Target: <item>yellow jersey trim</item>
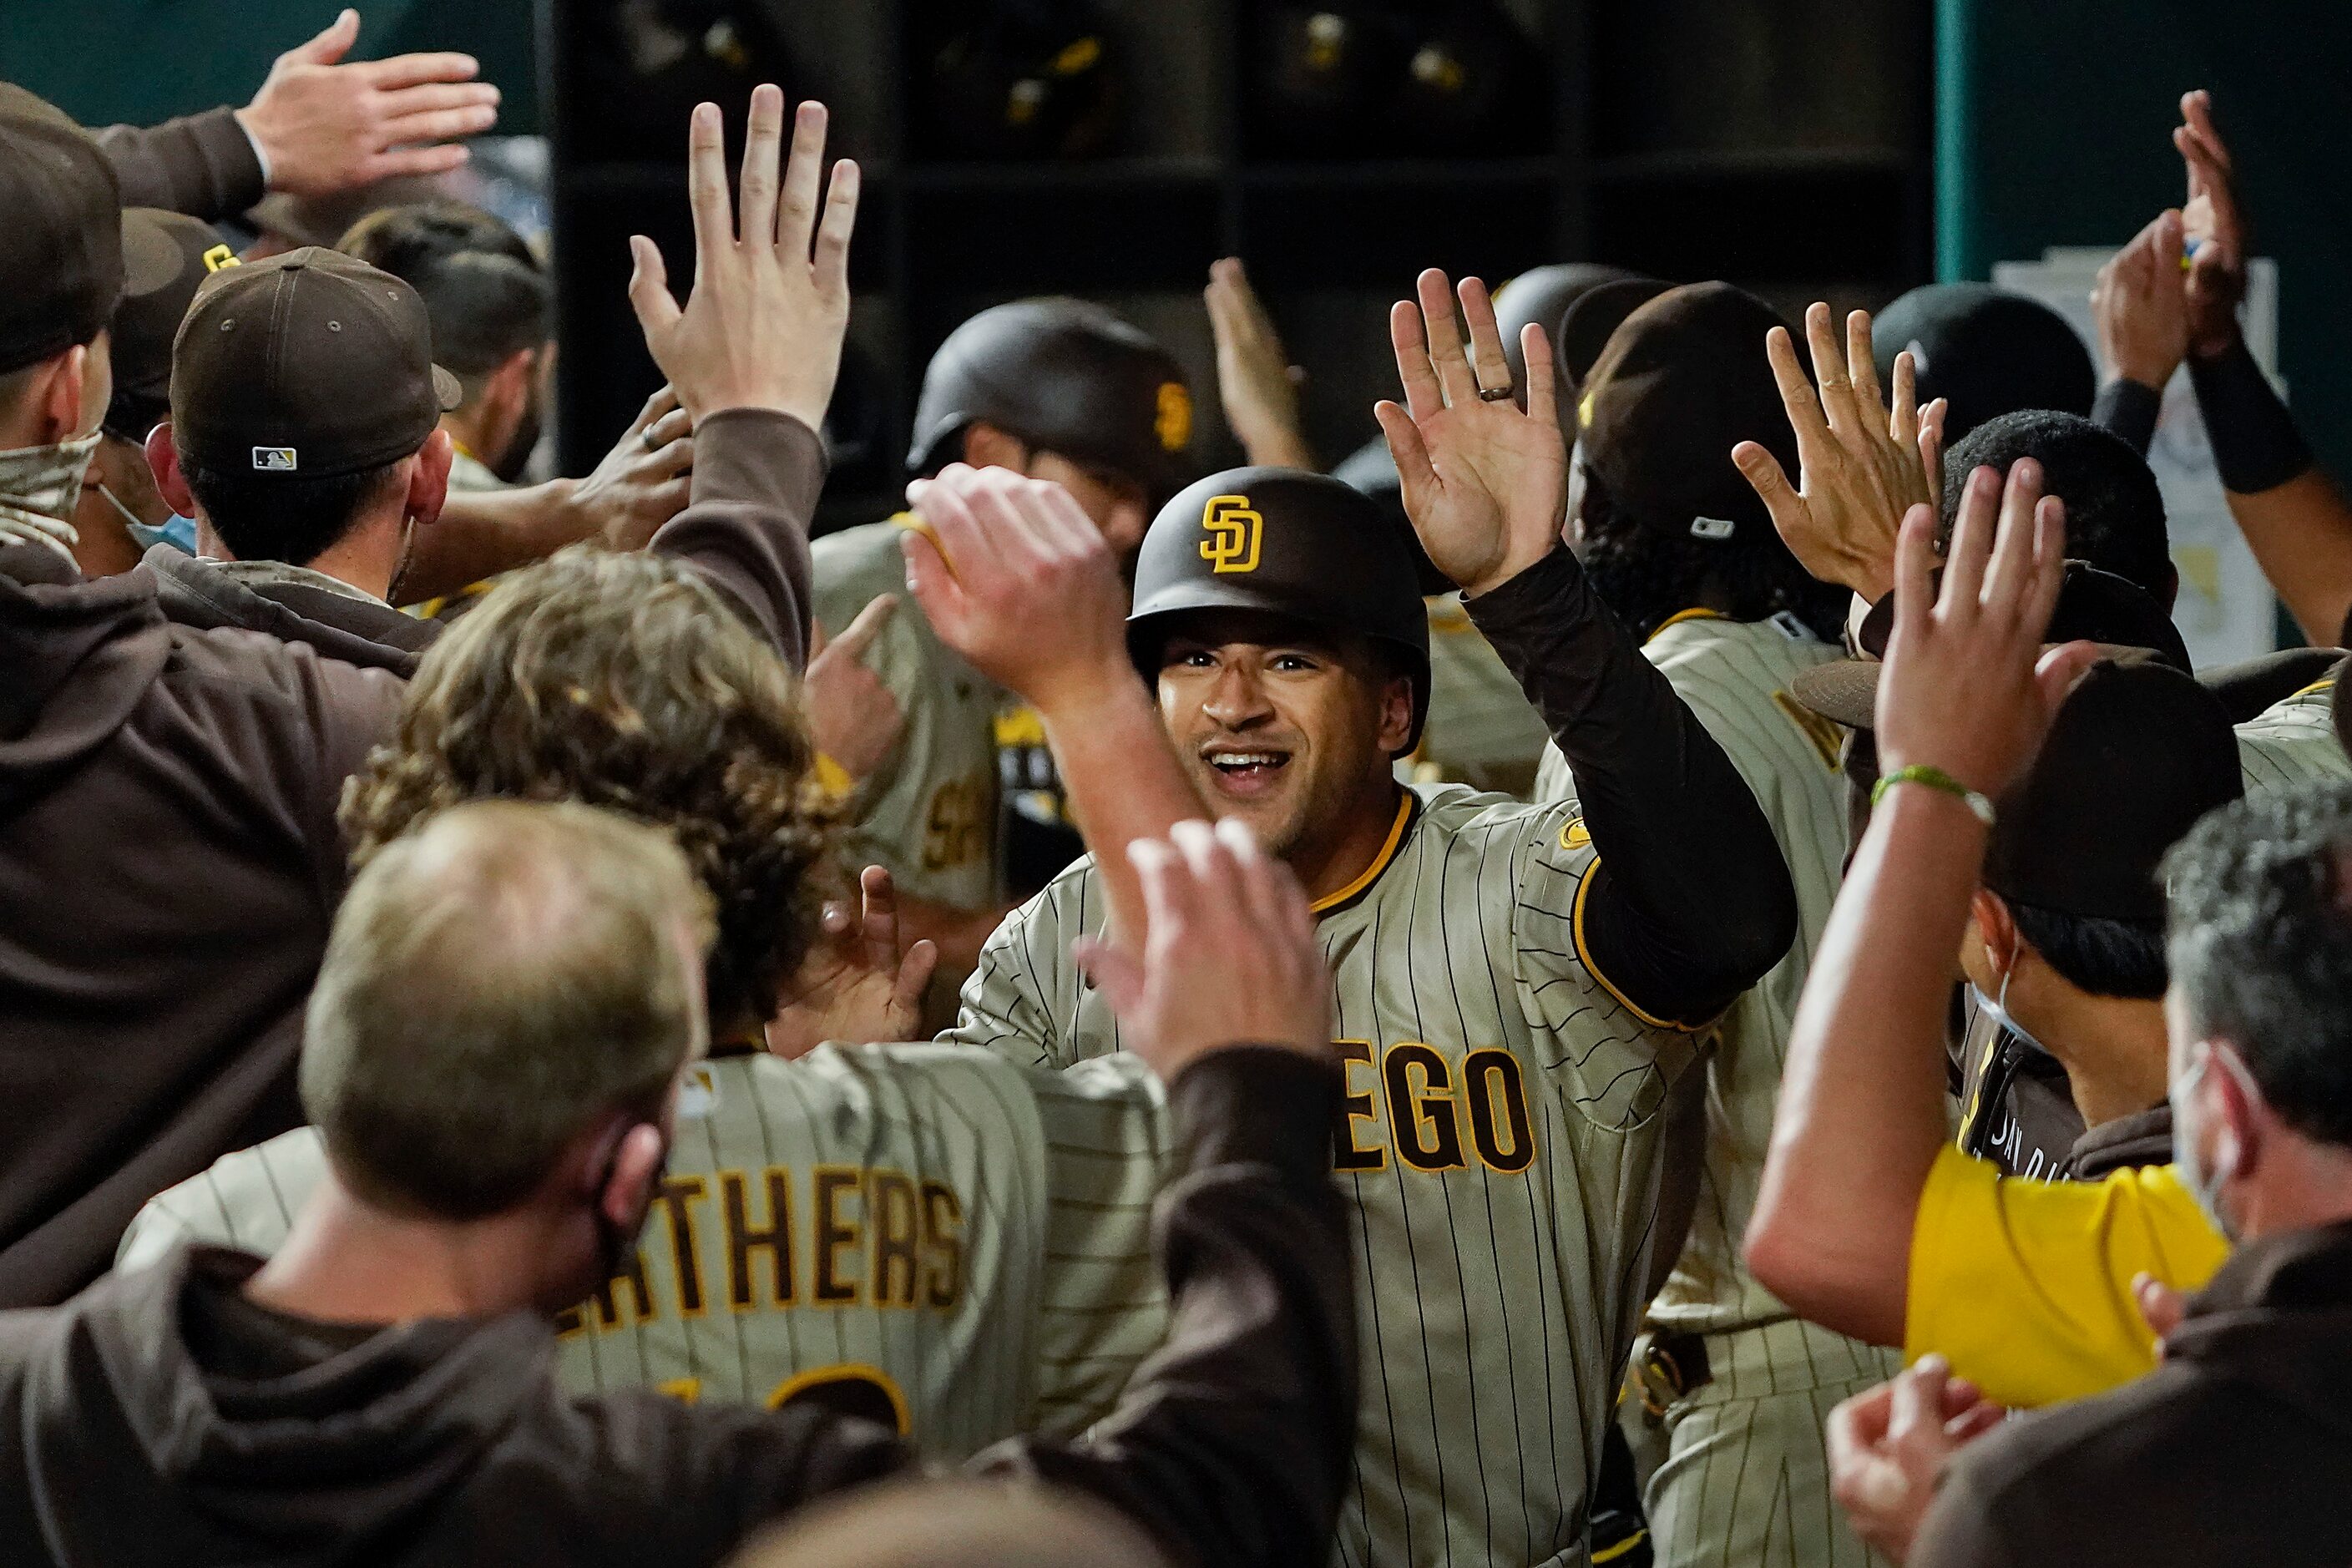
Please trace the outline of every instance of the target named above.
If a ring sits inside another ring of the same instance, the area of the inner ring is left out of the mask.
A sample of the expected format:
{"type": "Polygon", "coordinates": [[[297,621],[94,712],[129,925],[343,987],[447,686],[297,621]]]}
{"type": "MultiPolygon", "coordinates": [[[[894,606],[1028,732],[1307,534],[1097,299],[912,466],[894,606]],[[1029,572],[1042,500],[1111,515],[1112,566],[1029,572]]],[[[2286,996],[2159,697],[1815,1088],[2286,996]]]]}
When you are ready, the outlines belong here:
{"type": "Polygon", "coordinates": [[[2336,677],[2331,673],[2292,694],[2288,700],[2292,700],[2306,696],[2332,690],[2336,681],[2336,677]]]}
{"type": "Polygon", "coordinates": [[[1730,618],[1719,612],[1698,605],[1674,614],[1659,624],[1644,640],[1644,646],[1664,631],[1682,623],[1697,620],[1725,620],[1730,618]]]}
{"type": "Polygon", "coordinates": [[[1412,819],[1416,797],[1407,790],[1402,799],[1394,820],[1384,844],[1366,869],[1343,888],[1310,904],[1310,912],[1320,915],[1351,900],[1368,889],[1391,863],[1401,846],[1406,829],[1412,819]]]}
{"type": "Polygon", "coordinates": [[[1571,937],[1576,955],[1590,975],[1610,996],[1644,1026],[1686,1035],[1703,1034],[1709,1025],[1693,1025],[1657,1016],[1642,1008],[1618,988],[1594,963],[1589,952],[1585,930],[1586,903],[1601,862],[1596,856],[1580,880],[1571,909],[1571,937]]]}

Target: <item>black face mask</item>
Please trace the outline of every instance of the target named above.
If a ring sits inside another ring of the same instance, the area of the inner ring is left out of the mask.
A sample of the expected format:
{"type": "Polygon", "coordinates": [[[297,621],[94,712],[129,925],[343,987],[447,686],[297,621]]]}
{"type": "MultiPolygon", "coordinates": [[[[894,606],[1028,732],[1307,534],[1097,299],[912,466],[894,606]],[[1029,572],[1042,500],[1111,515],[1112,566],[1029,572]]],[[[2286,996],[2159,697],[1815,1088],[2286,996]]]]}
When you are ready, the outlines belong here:
{"type": "MultiPolygon", "coordinates": [[[[649,1220],[653,1205],[650,1201],[635,1227],[625,1231],[607,1215],[603,1197],[615,1177],[620,1144],[626,1133],[618,1141],[596,1187],[597,1197],[591,1213],[597,1237],[598,1267],[592,1292],[622,1274],[624,1261],[633,1250],[646,1223],[649,1220]]],[[[665,1184],[673,1148],[666,1140],[660,1163],[653,1175],[650,1191],[657,1194],[665,1184]]]]}

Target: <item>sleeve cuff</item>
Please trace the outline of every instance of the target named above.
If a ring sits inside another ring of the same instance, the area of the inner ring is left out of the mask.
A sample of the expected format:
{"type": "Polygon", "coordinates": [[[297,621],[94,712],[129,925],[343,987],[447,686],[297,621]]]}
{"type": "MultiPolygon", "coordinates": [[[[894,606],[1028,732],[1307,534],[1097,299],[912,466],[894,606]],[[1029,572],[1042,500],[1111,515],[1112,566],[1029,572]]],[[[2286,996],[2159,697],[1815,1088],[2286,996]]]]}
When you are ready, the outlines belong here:
{"type": "Polygon", "coordinates": [[[2119,377],[2101,390],[2093,412],[2094,422],[2132,444],[2143,456],[2147,452],[2159,417],[2162,401],[2162,390],[2130,378],[2119,377]]]}
{"type": "Polygon", "coordinates": [[[229,114],[244,137],[258,171],[260,184],[266,193],[269,185],[273,173],[266,150],[253,134],[239,111],[232,110],[229,114]]]}
{"type": "Polygon", "coordinates": [[[770,409],[731,408],[708,414],[694,426],[694,461],[689,499],[694,506],[714,501],[765,503],[805,519],[813,513],[826,475],[827,458],[821,437],[804,423],[794,416],[770,409]]]}
{"type": "Polygon", "coordinates": [[[1586,601],[1587,583],[1571,552],[1562,545],[1503,584],[1483,595],[1465,597],[1464,604],[1473,621],[1490,641],[1557,621],[1564,612],[1580,614],[1586,601]]]}
{"type": "Polygon", "coordinates": [[[1184,1168],[1194,1173],[1218,1164],[1254,1163],[1274,1166],[1293,1181],[1321,1182],[1331,1171],[1330,1134],[1341,1089],[1339,1063],[1308,1058],[1285,1047],[1241,1044],[1213,1053],[1190,1065],[1168,1088],[1169,1105],[1185,1154],[1184,1168]]]}

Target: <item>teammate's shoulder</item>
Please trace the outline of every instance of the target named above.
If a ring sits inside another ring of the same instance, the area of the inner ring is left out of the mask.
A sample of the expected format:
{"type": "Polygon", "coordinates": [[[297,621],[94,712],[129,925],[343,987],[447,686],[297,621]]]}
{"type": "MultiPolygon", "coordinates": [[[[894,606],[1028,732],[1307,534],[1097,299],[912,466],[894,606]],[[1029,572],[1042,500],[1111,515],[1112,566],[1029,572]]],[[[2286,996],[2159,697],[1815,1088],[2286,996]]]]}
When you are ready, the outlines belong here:
{"type": "Polygon", "coordinates": [[[1687,612],[1663,624],[1643,645],[1644,656],[1672,679],[1728,669],[1748,670],[1769,681],[1788,673],[1842,657],[1839,647],[1821,638],[1793,614],[1785,611],[1750,622],[1703,612],[1687,612]]]}
{"type": "Polygon", "coordinates": [[[881,592],[904,588],[904,559],[899,539],[904,530],[895,519],[886,519],[826,534],[811,542],[812,575],[819,595],[834,596],[861,592],[867,599],[881,592]]]}
{"type": "Polygon", "coordinates": [[[1508,795],[1477,790],[1465,784],[1449,783],[1410,786],[1420,801],[1414,832],[1415,840],[1431,845],[1461,836],[1542,831],[1547,824],[1573,815],[1572,809],[1556,803],[1523,801],[1508,795]]]}
{"type": "Polygon", "coordinates": [[[1054,927],[1100,926],[1106,908],[1095,856],[1089,851],[1079,856],[1051,878],[1042,889],[1012,911],[992,937],[989,945],[995,945],[1013,928],[1025,930],[1044,923],[1054,927]]]}

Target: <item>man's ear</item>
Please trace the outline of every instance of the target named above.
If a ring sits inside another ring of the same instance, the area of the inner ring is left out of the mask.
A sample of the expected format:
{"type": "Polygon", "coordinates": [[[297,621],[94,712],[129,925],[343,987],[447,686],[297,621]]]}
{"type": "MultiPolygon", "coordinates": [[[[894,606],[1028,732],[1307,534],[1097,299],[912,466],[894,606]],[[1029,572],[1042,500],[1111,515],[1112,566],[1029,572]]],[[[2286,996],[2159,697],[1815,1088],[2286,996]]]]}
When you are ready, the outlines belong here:
{"type": "Polygon", "coordinates": [[[445,505],[454,455],[453,440],[445,430],[436,427],[416,455],[416,463],[412,472],[405,505],[406,515],[421,526],[436,521],[445,505]]]}
{"type": "Polygon", "coordinates": [[[1972,894],[1970,910],[1977,939],[1984,949],[1990,970],[2002,976],[2012,973],[2024,945],[2007,904],[1997,893],[1980,887],[1972,894]]]}
{"type": "Polygon", "coordinates": [[[531,398],[543,351],[538,348],[526,348],[517,351],[492,371],[484,384],[484,402],[504,415],[525,408],[531,398]]]}
{"type": "Polygon", "coordinates": [[[151,430],[144,444],[145,457],[159,494],[176,514],[191,518],[201,517],[196,499],[183,472],[174,442],[172,423],[167,419],[151,430]]]}
{"type": "Polygon", "coordinates": [[[1002,428],[985,421],[976,421],[965,429],[962,437],[962,461],[974,468],[1001,468],[1022,473],[1027,472],[1031,453],[1028,445],[1002,428]]]}
{"type": "Polygon", "coordinates": [[[32,367],[20,405],[29,426],[25,440],[27,447],[47,447],[71,440],[85,433],[89,400],[94,391],[89,381],[92,369],[89,347],[78,344],[32,367]]]}
{"type": "Polygon", "coordinates": [[[1381,694],[1381,706],[1378,736],[1380,749],[1392,759],[1404,754],[1412,730],[1414,688],[1410,677],[1391,677],[1383,682],[1381,694]]]}
{"type": "Polygon", "coordinates": [[[621,1135],[609,1164],[593,1173],[604,1176],[602,1189],[593,1194],[593,1201],[607,1221],[627,1235],[644,1219],[656,1195],[666,1155],[666,1141],[660,1129],[648,1122],[639,1121],[629,1124],[621,1135]]]}

